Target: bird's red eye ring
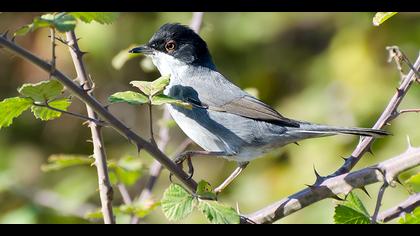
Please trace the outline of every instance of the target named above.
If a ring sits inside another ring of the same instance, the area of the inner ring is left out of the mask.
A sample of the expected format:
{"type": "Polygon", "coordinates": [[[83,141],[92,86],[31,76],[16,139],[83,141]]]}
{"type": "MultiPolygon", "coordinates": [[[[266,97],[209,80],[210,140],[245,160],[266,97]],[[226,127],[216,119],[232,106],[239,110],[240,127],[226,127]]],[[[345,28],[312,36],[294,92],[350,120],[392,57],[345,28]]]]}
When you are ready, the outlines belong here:
{"type": "Polygon", "coordinates": [[[175,41],[171,40],[169,41],[165,44],[165,48],[168,53],[169,51],[169,53],[174,51],[176,49],[176,45],[175,41]]]}

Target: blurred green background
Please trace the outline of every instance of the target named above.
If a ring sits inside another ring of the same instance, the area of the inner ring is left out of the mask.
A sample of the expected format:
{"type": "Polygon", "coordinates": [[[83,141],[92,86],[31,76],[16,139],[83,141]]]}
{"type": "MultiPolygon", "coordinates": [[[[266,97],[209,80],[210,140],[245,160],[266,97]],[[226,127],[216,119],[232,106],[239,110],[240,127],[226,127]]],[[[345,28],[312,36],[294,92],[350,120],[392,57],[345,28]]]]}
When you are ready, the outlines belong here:
{"type": "MultiPolygon", "coordinates": [[[[416,58],[420,47],[420,13],[399,13],[379,27],[372,26],[373,13],[205,13],[201,35],[207,42],[218,69],[241,88],[256,88],[261,99],[287,117],[334,125],[371,127],[399,85],[399,74],[393,64],[388,64],[386,46],[398,45],[413,62],[416,58]]],[[[86,166],[74,167],[59,171],[44,173],[40,168],[51,154],[91,154],[92,148],[89,139],[89,129],[81,125],[81,121],[64,115],[59,119],[45,123],[36,119],[27,111],[8,128],[0,129],[0,223],[90,223],[79,216],[100,206],[95,168],[86,166]]],[[[300,146],[290,145],[252,162],[243,174],[220,196],[220,200],[240,209],[241,213],[249,213],[302,189],[315,181],[314,166],[322,176],[331,173],[342,164],[341,156],[348,156],[360,139],[352,136],[339,136],[303,141],[300,146]]],[[[133,90],[129,83],[133,80],[152,80],[160,76],[143,57],[130,60],[119,71],[110,64],[114,56],[132,44],[143,44],[164,23],[171,22],[190,23],[192,13],[122,13],[117,21],[110,25],[77,23],[76,31],[81,49],[88,52],[85,58],[88,71],[96,83],[95,95],[105,104],[108,96],[117,91],[133,90]]],[[[406,114],[394,121],[388,129],[394,135],[376,141],[373,147],[374,156],[367,154],[355,169],[376,163],[403,152],[407,146],[406,136],[410,137],[414,146],[420,146],[419,114],[406,114]]],[[[0,49],[0,100],[17,95],[16,89],[23,83],[32,83],[47,79],[48,75],[31,64],[5,51],[0,49]]],[[[279,223],[332,223],[335,201],[326,199],[279,221],[279,223]]],[[[216,186],[235,168],[236,164],[222,159],[200,158],[194,161],[197,180],[204,179],[216,186]]],[[[143,137],[148,138],[147,109],[120,104],[109,107],[111,111],[143,137]]],[[[117,160],[125,155],[137,156],[136,148],[111,129],[105,129],[104,136],[109,159],[117,160]]],[[[50,57],[50,43],[47,29],[41,29],[15,40],[19,44],[45,59],[50,57]]],[[[0,13],[0,31],[14,31],[42,13],[0,13]]],[[[76,76],[67,48],[60,44],[57,48],[58,68],[70,76],[76,76]]],[[[393,206],[407,197],[408,193],[401,185],[386,191],[382,210],[393,206]]],[[[415,84],[402,104],[401,108],[415,108],[420,106],[420,86],[415,84]]],[[[170,131],[169,153],[177,148],[186,136],[175,125],[170,131]]],[[[372,214],[379,184],[366,187],[373,197],[368,197],[360,191],[356,191],[372,214]]],[[[168,172],[164,171],[154,191],[154,198],[158,201],[169,184],[168,172]]],[[[159,207],[142,222],[153,223],[167,222],[159,207]]],[[[205,217],[196,213],[181,222],[187,223],[206,223],[205,217]]],[[[75,99],[70,111],[85,113],[84,105],[75,99]]],[[[139,156],[147,166],[154,160],[142,151],[139,156]]],[[[123,200],[115,187],[115,206],[123,200]]],[[[145,181],[141,181],[129,189],[133,194],[145,181]]],[[[162,109],[154,108],[154,116],[161,117],[162,109]]],[[[127,217],[118,217],[118,222],[126,222],[127,217]]]]}

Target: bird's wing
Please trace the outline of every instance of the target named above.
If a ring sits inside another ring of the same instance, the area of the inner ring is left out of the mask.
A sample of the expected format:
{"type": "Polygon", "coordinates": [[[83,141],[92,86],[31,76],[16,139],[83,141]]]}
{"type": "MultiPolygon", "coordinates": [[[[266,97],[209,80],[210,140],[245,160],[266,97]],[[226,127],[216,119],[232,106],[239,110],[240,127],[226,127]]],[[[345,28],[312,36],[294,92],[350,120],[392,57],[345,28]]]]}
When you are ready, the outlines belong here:
{"type": "Polygon", "coordinates": [[[245,92],[225,78],[220,73],[213,71],[210,81],[205,82],[207,78],[194,78],[195,82],[200,83],[204,82],[206,86],[196,86],[200,88],[206,87],[206,91],[197,91],[200,102],[191,98],[190,97],[189,102],[198,107],[220,112],[225,112],[252,119],[264,121],[280,125],[292,127],[300,127],[300,122],[284,117],[268,105],[245,92]]]}

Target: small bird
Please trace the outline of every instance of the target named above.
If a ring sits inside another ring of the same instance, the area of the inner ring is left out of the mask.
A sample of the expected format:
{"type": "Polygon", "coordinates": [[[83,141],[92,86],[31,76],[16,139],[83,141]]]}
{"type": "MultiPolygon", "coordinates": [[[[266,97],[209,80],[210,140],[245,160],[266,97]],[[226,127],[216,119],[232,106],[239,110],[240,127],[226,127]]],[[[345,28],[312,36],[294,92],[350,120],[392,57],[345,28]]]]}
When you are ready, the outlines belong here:
{"type": "Polygon", "coordinates": [[[194,107],[189,109],[173,105],[167,105],[171,116],[187,136],[205,151],[188,151],[174,160],[180,166],[185,159],[189,160],[193,156],[216,156],[237,162],[238,166],[232,174],[219,186],[213,190],[219,193],[239,175],[249,162],[276,148],[305,139],[344,134],[378,137],[387,135],[387,131],[365,128],[351,128],[322,125],[290,119],[283,116],[267,104],[247,93],[231,82],[217,70],[205,41],[189,27],[176,23],[169,23],[163,25],[152,37],[147,44],[131,49],[129,53],[142,53],[151,58],[161,75],[170,75],[169,85],[164,89],[164,94],[189,103],[194,107]]]}

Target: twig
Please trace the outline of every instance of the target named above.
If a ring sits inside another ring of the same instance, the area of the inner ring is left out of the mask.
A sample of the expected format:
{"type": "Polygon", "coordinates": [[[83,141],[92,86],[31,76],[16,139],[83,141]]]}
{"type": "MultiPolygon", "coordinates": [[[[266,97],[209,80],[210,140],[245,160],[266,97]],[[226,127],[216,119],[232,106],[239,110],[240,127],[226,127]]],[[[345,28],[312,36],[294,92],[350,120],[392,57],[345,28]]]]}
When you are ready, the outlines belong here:
{"type": "MultiPolygon", "coordinates": [[[[80,88],[74,81],[65,75],[59,70],[56,69],[52,75],[59,81],[70,91],[82,101],[89,106],[113,128],[129,140],[139,147],[142,147],[179,179],[189,190],[193,192],[196,190],[197,184],[194,180],[190,179],[188,174],[176,165],[162,152],[154,145],[148,142],[131,130],[112,114],[100,103],[91,95],[87,93],[85,89],[80,88]]],[[[30,62],[47,72],[51,71],[51,64],[41,59],[30,52],[4,37],[0,37],[0,46],[3,46],[4,48],[30,62]]]]}
{"type": "Polygon", "coordinates": [[[118,188],[124,203],[124,204],[128,205],[132,203],[132,200],[127,188],[126,187],[124,184],[120,183],[118,183],[117,186],[118,188]]]}
{"type": "Polygon", "coordinates": [[[396,218],[401,216],[406,213],[409,213],[413,211],[418,207],[420,207],[420,193],[416,193],[416,194],[410,196],[408,199],[394,207],[387,210],[378,215],[378,220],[382,222],[388,222],[396,218]]]}
{"type": "MultiPolygon", "coordinates": [[[[324,177],[322,177],[323,181],[298,192],[286,198],[272,204],[256,212],[249,215],[249,218],[253,221],[260,223],[271,223],[303,208],[314,203],[329,197],[334,196],[329,190],[323,190],[327,192],[320,195],[313,191],[315,190],[323,189],[322,186],[334,179],[350,171],[365,153],[370,151],[370,147],[374,139],[370,137],[367,137],[362,139],[355,149],[350,157],[345,159],[344,165],[331,175],[324,177]]],[[[401,83],[396,93],[392,98],[373,128],[378,129],[382,128],[389,122],[396,117],[395,115],[398,107],[414,81],[416,80],[415,73],[412,69],[401,83]]],[[[418,69],[420,66],[420,55],[414,64],[414,68],[418,69]]]]}
{"type": "MultiPolygon", "coordinates": [[[[90,126],[93,144],[95,163],[97,170],[100,196],[102,208],[102,212],[105,224],[115,224],[115,217],[113,214],[112,204],[113,196],[113,191],[108,172],[106,153],[101,130],[101,126],[95,123],[91,123],[90,126]]],[[[92,88],[88,78],[82,57],[83,55],[80,50],[78,45],[76,36],[74,30],[66,33],[68,44],[73,46],[69,50],[80,82],[83,84],[83,89],[87,90],[91,90],[92,88]]],[[[88,105],[86,106],[89,119],[98,120],[98,117],[94,110],[88,105]]],[[[55,41],[55,36],[53,37],[55,41]]]]}
{"type": "Polygon", "coordinates": [[[386,182],[391,183],[400,173],[420,165],[420,148],[409,148],[407,151],[393,158],[373,166],[349,173],[344,174],[326,179],[319,185],[307,188],[279,201],[256,212],[248,215],[242,216],[255,223],[271,223],[304,208],[305,207],[324,199],[333,198],[339,194],[347,194],[354,189],[359,188],[378,182],[386,182]]]}
{"type": "Polygon", "coordinates": [[[99,120],[94,119],[83,115],[67,111],[56,108],[49,105],[48,103],[42,104],[34,102],[33,105],[35,106],[48,108],[48,109],[52,110],[69,115],[80,119],[92,122],[100,126],[105,126],[106,124],[106,122],[99,120]]]}
{"type": "Polygon", "coordinates": [[[205,12],[193,12],[192,21],[191,19],[190,28],[192,29],[197,33],[199,33],[200,29],[201,29],[204,13],[205,12]]]}
{"type": "Polygon", "coordinates": [[[384,182],[379,191],[378,194],[377,200],[374,212],[371,218],[371,224],[375,224],[377,223],[377,219],[379,212],[380,208],[382,204],[383,195],[384,195],[386,189],[389,185],[387,181],[384,181],[384,182]]]}
{"type": "MultiPolygon", "coordinates": [[[[154,137],[153,124],[153,120],[152,105],[150,101],[151,101],[149,97],[148,109],[149,113],[149,124],[150,138],[150,142],[155,145],[156,145],[156,142],[154,137]]],[[[163,151],[165,150],[160,149],[163,151]]]]}
{"type": "Polygon", "coordinates": [[[50,28],[51,40],[51,50],[52,54],[51,57],[51,66],[52,64],[51,70],[49,74],[49,79],[51,79],[53,73],[56,67],[56,56],[55,51],[56,47],[55,40],[55,28],[53,27],[50,28]]]}

